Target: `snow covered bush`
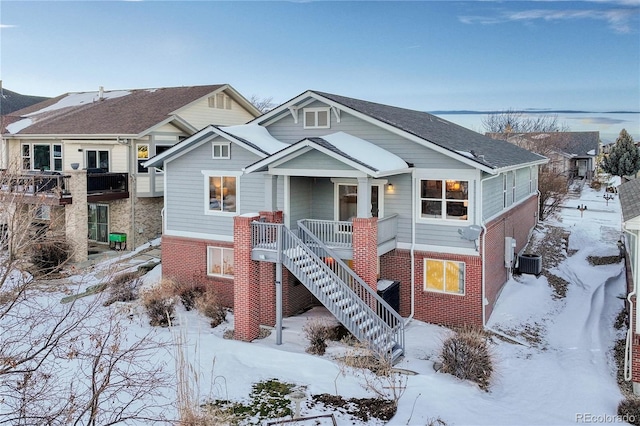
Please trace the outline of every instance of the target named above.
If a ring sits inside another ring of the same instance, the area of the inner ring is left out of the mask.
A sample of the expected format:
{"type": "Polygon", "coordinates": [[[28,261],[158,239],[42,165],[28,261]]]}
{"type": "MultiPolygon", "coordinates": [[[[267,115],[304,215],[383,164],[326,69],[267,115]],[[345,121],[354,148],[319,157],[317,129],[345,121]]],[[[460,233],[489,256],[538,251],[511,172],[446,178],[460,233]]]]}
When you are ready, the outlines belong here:
{"type": "Polygon", "coordinates": [[[478,384],[481,389],[488,391],[488,389],[493,370],[493,364],[488,342],[486,335],[479,329],[474,327],[465,327],[444,341],[441,353],[442,363],[442,372],[450,374],[464,380],[470,380],[478,384]]]}

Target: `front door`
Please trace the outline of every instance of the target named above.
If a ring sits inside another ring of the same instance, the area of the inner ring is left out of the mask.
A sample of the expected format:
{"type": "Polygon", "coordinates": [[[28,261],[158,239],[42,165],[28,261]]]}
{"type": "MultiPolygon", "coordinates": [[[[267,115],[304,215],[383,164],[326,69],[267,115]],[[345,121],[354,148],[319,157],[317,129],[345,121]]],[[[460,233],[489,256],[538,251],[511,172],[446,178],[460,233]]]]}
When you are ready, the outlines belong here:
{"type": "Polygon", "coordinates": [[[108,243],[108,205],[88,204],[88,240],[104,243],[108,243]]]}

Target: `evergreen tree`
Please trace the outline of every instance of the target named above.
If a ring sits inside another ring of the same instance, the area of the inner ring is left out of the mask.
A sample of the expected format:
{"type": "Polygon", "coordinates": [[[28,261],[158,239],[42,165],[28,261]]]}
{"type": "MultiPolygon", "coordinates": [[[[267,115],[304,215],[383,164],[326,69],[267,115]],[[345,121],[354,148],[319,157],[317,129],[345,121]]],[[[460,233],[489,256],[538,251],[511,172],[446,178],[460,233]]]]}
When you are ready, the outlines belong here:
{"type": "Polygon", "coordinates": [[[617,139],[615,144],[611,149],[608,156],[603,159],[602,166],[603,171],[615,176],[631,176],[636,174],[640,169],[640,152],[634,143],[633,139],[624,128],[622,129],[617,139]]]}

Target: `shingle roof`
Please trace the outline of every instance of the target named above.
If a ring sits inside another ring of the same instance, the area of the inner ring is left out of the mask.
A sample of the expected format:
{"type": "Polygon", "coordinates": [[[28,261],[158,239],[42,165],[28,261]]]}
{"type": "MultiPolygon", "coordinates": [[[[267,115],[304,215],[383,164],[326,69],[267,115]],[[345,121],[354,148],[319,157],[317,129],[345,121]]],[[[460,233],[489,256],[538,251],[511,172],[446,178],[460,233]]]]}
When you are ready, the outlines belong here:
{"type": "Polygon", "coordinates": [[[628,221],[640,216],[640,179],[634,179],[623,184],[618,187],[619,196],[622,210],[623,220],[628,221]]]}
{"type": "Polygon", "coordinates": [[[380,104],[318,91],[311,91],[316,94],[399,129],[453,152],[460,154],[466,152],[474,155],[468,156],[478,163],[497,169],[544,160],[544,157],[504,141],[492,139],[483,135],[428,113],[380,104]]]}
{"type": "MultiPolygon", "coordinates": [[[[99,92],[69,93],[31,106],[15,112],[2,121],[4,125],[14,122],[14,134],[21,135],[35,134],[64,135],[138,134],[169,118],[172,112],[217,90],[226,85],[197,86],[149,89],[137,89],[117,92],[120,96],[109,97],[115,91],[104,91],[104,99],[99,100],[99,92]],[[88,102],[55,108],[56,103],[63,102],[73,95],[86,95],[88,102]],[[20,119],[24,120],[29,117],[33,123],[25,127],[18,126],[20,119]]],[[[7,129],[3,126],[2,133],[7,133],[7,129]]]]}
{"type": "MultiPolygon", "coordinates": [[[[598,131],[589,131],[585,132],[541,132],[519,133],[512,133],[516,137],[526,138],[534,143],[539,140],[544,142],[547,146],[551,146],[564,153],[574,156],[582,157],[595,156],[599,151],[600,136],[598,131]]],[[[496,134],[503,136],[506,134],[496,134]]]]}

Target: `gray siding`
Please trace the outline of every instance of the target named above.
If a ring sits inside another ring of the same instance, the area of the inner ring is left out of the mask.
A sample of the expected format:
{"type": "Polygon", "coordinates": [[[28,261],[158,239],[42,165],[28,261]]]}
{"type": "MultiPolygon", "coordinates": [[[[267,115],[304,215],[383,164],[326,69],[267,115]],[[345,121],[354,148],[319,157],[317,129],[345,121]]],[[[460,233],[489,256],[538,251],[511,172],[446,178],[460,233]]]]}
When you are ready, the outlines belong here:
{"type": "Polygon", "coordinates": [[[311,208],[312,193],[311,190],[311,179],[300,177],[290,177],[290,224],[291,228],[297,228],[296,222],[301,219],[312,217],[311,208]]]}
{"type": "Polygon", "coordinates": [[[516,201],[520,201],[525,199],[529,197],[530,193],[530,180],[529,167],[516,170],[516,201]]]}
{"type": "MultiPolygon", "coordinates": [[[[200,146],[166,164],[167,184],[167,196],[166,226],[168,230],[174,231],[224,235],[233,236],[233,217],[224,216],[204,215],[205,184],[202,170],[238,171],[245,166],[259,160],[257,156],[235,145],[231,148],[231,159],[225,160],[212,160],[211,146],[210,142],[204,142],[200,146]]],[[[250,212],[257,212],[263,209],[264,203],[264,178],[262,174],[242,175],[238,180],[239,190],[239,214],[250,212]]]]}
{"type": "Polygon", "coordinates": [[[312,204],[313,216],[314,219],[327,220],[334,220],[334,185],[329,178],[310,178],[311,188],[313,196],[312,204]]]}
{"type": "MultiPolygon", "coordinates": [[[[276,122],[268,126],[269,132],[276,138],[287,143],[294,143],[308,137],[320,137],[340,131],[345,132],[373,143],[395,154],[419,168],[447,168],[470,169],[471,167],[416,143],[409,141],[391,132],[364,121],[343,111],[341,113],[341,120],[338,124],[335,115],[331,112],[331,127],[327,129],[303,129],[302,108],[299,112],[299,119],[296,125],[291,114],[287,114],[276,122]]],[[[320,107],[325,105],[316,101],[308,107],[320,107]]]]}
{"type": "Polygon", "coordinates": [[[385,187],[384,194],[384,216],[390,216],[394,214],[398,214],[398,242],[411,243],[411,236],[412,202],[411,197],[412,193],[411,188],[412,182],[411,175],[405,173],[404,175],[392,176],[387,178],[389,182],[393,184],[394,188],[393,192],[388,191],[385,187]]]}
{"type": "Polygon", "coordinates": [[[352,167],[325,154],[314,150],[303,154],[293,159],[275,167],[275,169],[299,169],[303,172],[309,169],[324,170],[352,170],[352,167]]]}
{"type": "Polygon", "coordinates": [[[482,215],[483,221],[500,213],[503,209],[503,178],[501,174],[499,176],[491,178],[486,178],[482,182],[482,189],[483,193],[482,202],[482,215]]]}

